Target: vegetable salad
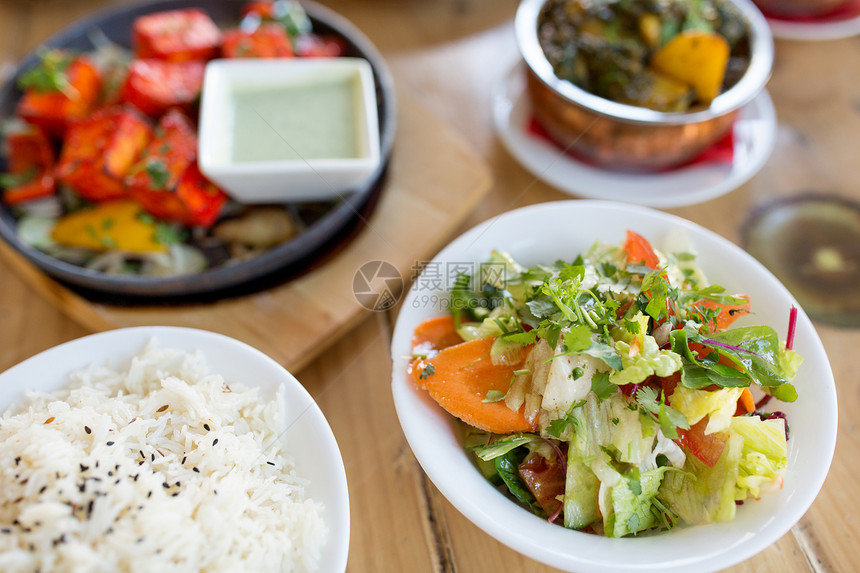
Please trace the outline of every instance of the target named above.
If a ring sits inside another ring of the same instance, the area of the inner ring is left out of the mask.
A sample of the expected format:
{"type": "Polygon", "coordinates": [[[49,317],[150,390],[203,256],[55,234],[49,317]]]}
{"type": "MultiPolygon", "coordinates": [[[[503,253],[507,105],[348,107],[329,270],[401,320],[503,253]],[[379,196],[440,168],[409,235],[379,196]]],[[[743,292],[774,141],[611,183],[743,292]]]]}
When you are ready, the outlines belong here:
{"type": "Polygon", "coordinates": [[[629,230],[622,245],[596,244],[574,260],[524,268],[505,252],[496,252],[474,277],[460,274],[451,293],[451,314],[426,321],[415,329],[409,373],[416,386],[426,390],[444,409],[464,422],[466,444],[483,474],[509,497],[536,514],[566,527],[614,537],[733,519],[738,504],[780,488],[787,459],[788,430],[784,414],[759,411],[770,398],[791,402],[798,396],[791,382],[803,358],[791,349],[796,311],[791,308],[788,341],[782,343],[771,326],[731,327],[736,319],[750,313],[749,297],[727,293],[722,286],[710,285],[691,252],[660,253],[643,237],[629,230]]]}

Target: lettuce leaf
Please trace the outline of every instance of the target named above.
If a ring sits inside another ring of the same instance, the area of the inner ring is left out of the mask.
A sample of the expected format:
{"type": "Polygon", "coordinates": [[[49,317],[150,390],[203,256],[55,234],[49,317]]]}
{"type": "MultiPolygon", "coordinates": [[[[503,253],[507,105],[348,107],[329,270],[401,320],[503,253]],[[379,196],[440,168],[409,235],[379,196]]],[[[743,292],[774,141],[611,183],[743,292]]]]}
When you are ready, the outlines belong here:
{"type": "Polygon", "coordinates": [[[683,472],[673,472],[665,476],[659,491],[659,498],[663,501],[688,525],[704,524],[714,521],[727,521],[733,519],[736,511],[735,490],[744,440],[739,434],[731,433],[722,455],[714,467],[710,468],[692,455],[688,455],[683,472]]]}
{"type": "Polygon", "coordinates": [[[642,340],[640,351],[631,356],[631,347],[629,343],[622,341],[616,341],[615,347],[621,357],[622,369],[614,371],[610,374],[610,381],[617,385],[635,384],[642,382],[651,375],[666,377],[681,369],[682,361],[680,356],[670,350],[661,350],[653,337],[645,335],[642,340]]]}
{"type": "Polygon", "coordinates": [[[739,470],[734,497],[739,500],[760,496],[762,488],[781,485],[781,477],[787,463],[787,451],[784,420],[776,418],[763,420],[756,415],[732,418],[731,431],[743,437],[744,442],[739,465],[739,470]]]}

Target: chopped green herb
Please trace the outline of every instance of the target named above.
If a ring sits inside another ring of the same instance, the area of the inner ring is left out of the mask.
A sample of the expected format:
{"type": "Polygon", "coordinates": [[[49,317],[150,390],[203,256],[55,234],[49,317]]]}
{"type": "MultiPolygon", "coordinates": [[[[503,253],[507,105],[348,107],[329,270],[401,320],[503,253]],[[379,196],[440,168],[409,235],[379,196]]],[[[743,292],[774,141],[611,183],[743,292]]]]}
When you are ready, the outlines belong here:
{"type": "Polygon", "coordinates": [[[149,177],[153,187],[157,189],[164,189],[169,181],[170,174],[164,161],[157,159],[150,159],[146,164],[146,172],[149,177]]]}
{"type": "Polygon", "coordinates": [[[427,364],[422,370],[420,376],[419,374],[419,379],[423,380],[427,378],[435,373],[435,368],[433,364],[427,364]]]}

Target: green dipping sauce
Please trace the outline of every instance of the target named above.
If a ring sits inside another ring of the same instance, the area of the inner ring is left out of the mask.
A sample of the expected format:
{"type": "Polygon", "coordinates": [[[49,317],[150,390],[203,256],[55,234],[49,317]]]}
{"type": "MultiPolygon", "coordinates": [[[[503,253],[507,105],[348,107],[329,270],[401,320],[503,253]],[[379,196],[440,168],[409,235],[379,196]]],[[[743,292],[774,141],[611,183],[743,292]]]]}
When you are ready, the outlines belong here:
{"type": "Polygon", "coordinates": [[[297,160],[357,158],[361,156],[358,128],[361,87],[358,75],[338,78],[308,79],[299,84],[254,86],[241,86],[233,92],[234,107],[232,161],[238,163],[297,160]]]}

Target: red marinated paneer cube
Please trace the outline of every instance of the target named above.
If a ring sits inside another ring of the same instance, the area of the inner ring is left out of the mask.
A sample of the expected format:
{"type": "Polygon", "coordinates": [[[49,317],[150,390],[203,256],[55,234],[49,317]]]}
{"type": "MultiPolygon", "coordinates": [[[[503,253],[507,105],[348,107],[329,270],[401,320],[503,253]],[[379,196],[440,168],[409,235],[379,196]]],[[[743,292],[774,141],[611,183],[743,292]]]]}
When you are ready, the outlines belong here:
{"type": "Polygon", "coordinates": [[[176,192],[180,180],[187,169],[196,161],[197,149],[197,136],[189,118],[178,109],[172,109],[162,117],[154,131],[155,136],[144,151],[139,162],[131,170],[126,180],[130,195],[145,207],[147,211],[162,219],[184,222],[186,211],[176,192]]]}
{"type": "Polygon", "coordinates": [[[132,104],[148,116],[155,118],[159,117],[172,107],[179,107],[186,111],[199,99],[202,88],[206,63],[199,61],[177,62],[167,62],[159,60],[149,59],[147,60],[135,60],[130,64],[127,76],[121,92],[122,101],[132,104]]]}
{"type": "Polygon", "coordinates": [[[100,71],[89,58],[58,50],[53,50],[42,55],[38,65],[24,73],[19,79],[19,85],[24,91],[17,107],[17,115],[26,121],[39,126],[49,134],[55,136],[62,136],[69,122],[87,116],[96,104],[99,97],[102,83],[100,71]]]}
{"type": "Polygon", "coordinates": [[[70,126],[64,140],[60,158],[56,171],[57,178],[72,187],[83,197],[92,201],[103,201],[126,196],[126,189],[123,178],[152,138],[152,128],[148,120],[135,109],[125,106],[116,106],[97,111],[88,118],[77,122],[70,126]]]}
{"type": "Polygon", "coordinates": [[[139,17],[134,22],[132,28],[132,42],[136,57],[143,59],[157,59],[177,62],[212,59],[218,55],[222,37],[221,32],[207,13],[200,9],[192,8],[154,13],[139,17]]]}
{"type": "Polygon", "coordinates": [[[227,199],[226,194],[219,188],[203,176],[196,162],[187,169],[179,183],[176,193],[186,209],[187,213],[184,221],[186,225],[209,227],[217,220],[227,199]]]}
{"type": "Polygon", "coordinates": [[[218,217],[227,198],[222,191],[207,181],[200,173],[196,165],[197,137],[190,119],[179,110],[173,109],[163,116],[154,130],[155,136],[141,156],[141,160],[132,168],[126,182],[130,195],[145,207],[147,211],[159,218],[183,223],[192,226],[210,226],[218,217]]]}
{"type": "Polygon", "coordinates": [[[286,31],[282,25],[275,23],[264,23],[252,32],[247,32],[237,28],[225,32],[222,48],[222,55],[227,58],[281,58],[293,56],[292,43],[286,31]]]}
{"type": "Polygon", "coordinates": [[[3,200],[8,204],[18,204],[52,195],[55,191],[55,181],[53,175],[53,169],[55,158],[53,147],[49,139],[41,128],[30,124],[22,124],[6,131],[5,142],[7,149],[7,173],[2,176],[2,183],[4,187],[3,200]]]}

